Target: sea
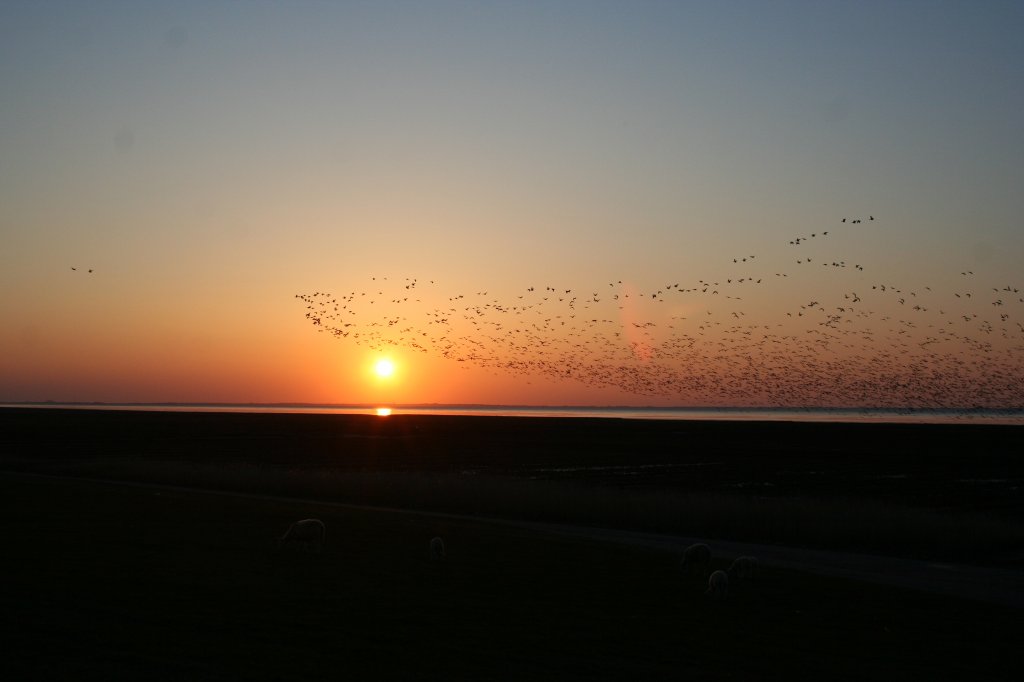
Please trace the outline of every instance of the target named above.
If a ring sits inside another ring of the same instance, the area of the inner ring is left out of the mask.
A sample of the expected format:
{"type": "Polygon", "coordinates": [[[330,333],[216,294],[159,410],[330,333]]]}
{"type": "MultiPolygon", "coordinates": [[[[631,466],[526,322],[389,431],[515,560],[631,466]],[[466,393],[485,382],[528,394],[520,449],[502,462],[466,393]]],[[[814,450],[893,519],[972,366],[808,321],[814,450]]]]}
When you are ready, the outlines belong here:
{"type": "Polygon", "coordinates": [[[649,407],[619,406],[605,407],[569,406],[439,405],[367,405],[281,404],[89,403],[25,402],[19,403],[0,403],[0,408],[15,408],[146,411],[254,413],[363,414],[385,417],[404,414],[413,415],[539,417],[558,418],[597,418],[653,420],[776,421],[822,422],[925,423],[971,423],[1024,425],[1024,408],[993,409],[989,408],[894,408],[690,407],[649,407]]]}

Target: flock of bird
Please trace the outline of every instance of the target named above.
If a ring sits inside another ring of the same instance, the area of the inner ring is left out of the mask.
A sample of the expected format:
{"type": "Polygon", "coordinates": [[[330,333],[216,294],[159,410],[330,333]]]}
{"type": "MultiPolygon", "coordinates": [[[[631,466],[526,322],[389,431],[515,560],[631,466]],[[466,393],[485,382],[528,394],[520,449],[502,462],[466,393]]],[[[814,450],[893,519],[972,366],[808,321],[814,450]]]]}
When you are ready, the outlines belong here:
{"type": "Polygon", "coordinates": [[[723,258],[719,277],[672,281],[642,289],[627,278],[615,278],[585,289],[559,282],[535,283],[499,295],[493,286],[472,291],[444,292],[436,279],[374,277],[365,285],[337,294],[320,291],[295,296],[305,306],[305,317],[319,332],[374,350],[405,349],[487,371],[576,382],[684,404],[776,407],[832,406],[998,408],[1024,406],[1024,295],[1014,283],[982,282],[972,268],[949,274],[941,286],[916,286],[873,273],[869,264],[830,256],[827,245],[840,231],[860,230],[861,218],[842,218],[837,228],[793,236],[779,253],[797,253],[792,259],[747,253],[723,258]]]}

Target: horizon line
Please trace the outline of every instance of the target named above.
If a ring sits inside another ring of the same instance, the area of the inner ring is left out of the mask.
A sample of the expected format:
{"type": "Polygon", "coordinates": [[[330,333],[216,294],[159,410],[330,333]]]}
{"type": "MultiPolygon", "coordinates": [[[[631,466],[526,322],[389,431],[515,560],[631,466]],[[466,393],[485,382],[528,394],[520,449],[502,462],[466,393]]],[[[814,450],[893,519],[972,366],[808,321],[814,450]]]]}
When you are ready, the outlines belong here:
{"type": "Polygon", "coordinates": [[[389,407],[393,409],[498,409],[549,410],[636,410],[651,411],[656,410],[735,411],[854,411],[916,412],[961,411],[1015,412],[1024,410],[1024,406],[993,407],[973,406],[920,407],[910,406],[895,407],[891,406],[748,406],[680,405],[668,406],[646,405],[512,404],[482,403],[391,403],[387,405],[375,403],[262,402],[204,402],[164,401],[72,401],[43,400],[39,401],[0,401],[0,407],[37,406],[182,407],[213,407],[340,409],[377,409],[381,407],[389,407]]]}

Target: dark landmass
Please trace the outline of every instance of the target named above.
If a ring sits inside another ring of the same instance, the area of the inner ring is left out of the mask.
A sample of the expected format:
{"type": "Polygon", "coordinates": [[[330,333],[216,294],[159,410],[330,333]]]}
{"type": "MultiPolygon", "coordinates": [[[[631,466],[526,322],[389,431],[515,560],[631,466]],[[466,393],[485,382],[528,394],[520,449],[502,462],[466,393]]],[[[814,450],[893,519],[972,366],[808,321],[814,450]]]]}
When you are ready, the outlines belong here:
{"type": "MultiPolygon", "coordinates": [[[[705,578],[680,572],[677,554],[555,535],[479,521],[351,509],[313,503],[0,473],[0,494],[9,512],[0,516],[5,551],[0,554],[0,595],[4,648],[0,666],[4,679],[189,680],[247,679],[588,680],[658,679],[1015,680],[1021,663],[1019,609],[763,566],[754,582],[733,584],[725,602],[705,597],[705,578]],[[322,518],[329,531],[324,552],[277,551],[275,541],[293,520],[309,517],[322,518]],[[443,536],[449,553],[444,563],[428,560],[429,538],[443,536]]],[[[725,558],[714,558],[712,568],[725,568],[725,558]]]]}
{"type": "MultiPolygon", "coordinates": [[[[598,526],[692,532],[700,536],[850,548],[875,547],[898,554],[920,539],[917,553],[1019,567],[1024,540],[1022,495],[1024,430],[1013,426],[657,421],[598,419],[152,412],[15,408],[0,410],[0,471],[5,551],[0,554],[0,596],[6,652],[0,661],[4,679],[823,679],[1014,679],[1021,662],[1018,608],[765,566],[754,584],[735,584],[725,603],[705,597],[705,577],[680,574],[677,553],[490,523],[484,516],[569,522],[598,526]],[[296,518],[321,517],[329,528],[323,554],[278,551],[274,542],[296,518]],[[397,514],[323,504],[314,500],[382,504],[480,517],[397,514]],[[427,544],[434,535],[444,536],[450,556],[441,564],[427,559],[427,544]],[[103,478],[192,486],[208,491],[102,483],[103,478]],[[256,493],[252,496],[218,495],[218,489],[256,493]],[[87,479],[26,476],[19,472],[63,475],[87,479]]],[[[727,557],[717,555],[711,568],[724,568],[727,557]]]]}
{"type": "Polygon", "coordinates": [[[923,508],[987,512],[1024,520],[1024,427],[1007,425],[688,421],[579,418],[398,415],[393,416],[119,411],[0,408],[0,465],[42,468],[52,464],[103,460],[235,463],[264,467],[361,472],[423,472],[465,475],[479,474],[602,485],[621,489],[681,492],[716,492],[768,497],[858,498],[923,508]]]}

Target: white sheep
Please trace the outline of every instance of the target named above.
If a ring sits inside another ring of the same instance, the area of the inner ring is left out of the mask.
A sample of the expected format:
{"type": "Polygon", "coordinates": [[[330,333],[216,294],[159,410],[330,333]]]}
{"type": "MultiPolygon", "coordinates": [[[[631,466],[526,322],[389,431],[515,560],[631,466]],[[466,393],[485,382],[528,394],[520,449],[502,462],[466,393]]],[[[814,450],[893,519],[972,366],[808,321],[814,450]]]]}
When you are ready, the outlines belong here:
{"type": "Polygon", "coordinates": [[[729,576],[725,571],[717,570],[710,574],[708,582],[708,588],[705,594],[718,601],[725,600],[728,594],[729,584],[729,576]]]}
{"type": "Polygon", "coordinates": [[[754,581],[758,568],[758,561],[756,557],[750,556],[740,556],[735,559],[727,571],[728,575],[734,580],[754,581]]]}
{"type": "Polygon", "coordinates": [[[288,530],[278,541],[279,546],[295,546],[306,551],[322,552],[326,541],[326,530],[325,525],[320,519],[304,519],[292,523],[288,530]]]}
{"type": "Polygon", "coordinates": [[[439,561],[445,559],[446,555],[445,545],[441,537],[434,537],[430,540],[429,547],[429,551],[431,560],[439,561]]]}
{"type": "Polygon", "coordinates": [[[680,566],[686,573],[695,573],[701,575],[706,574],[711,560],[711,551],[708,545],[703,543],[696,543],[687,547],[683,552],[682,558],[680,566]]]}

